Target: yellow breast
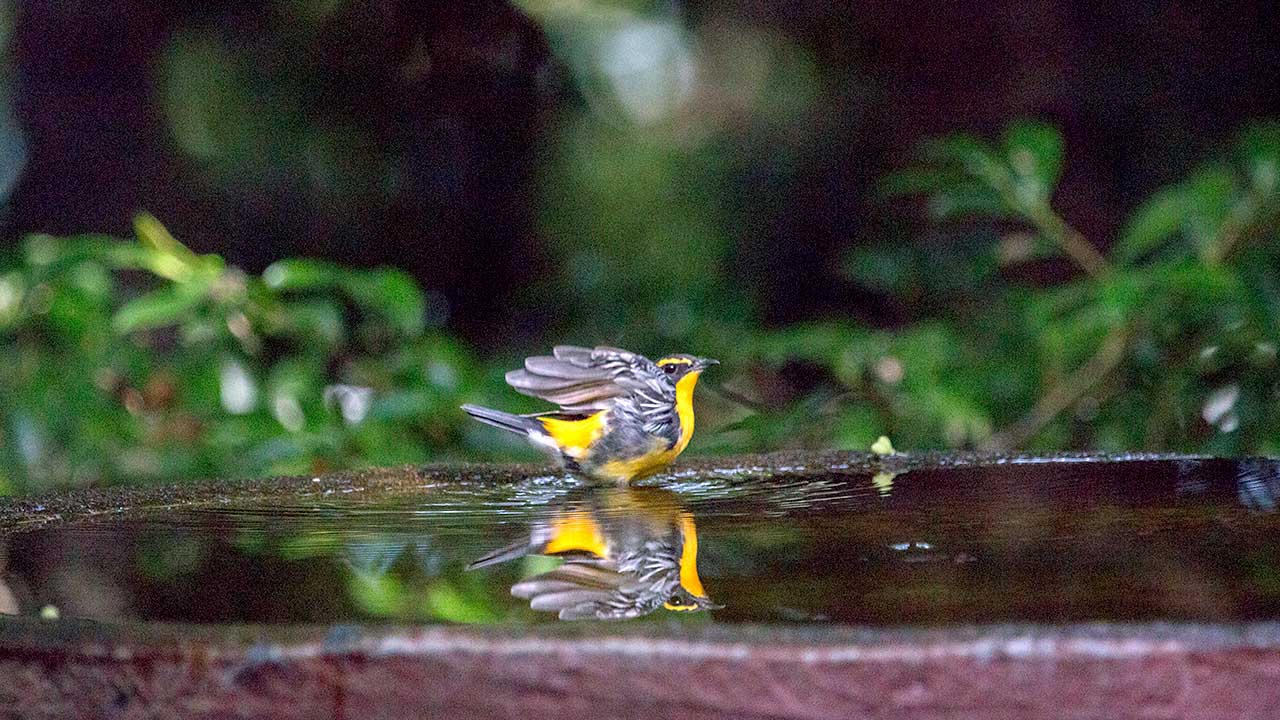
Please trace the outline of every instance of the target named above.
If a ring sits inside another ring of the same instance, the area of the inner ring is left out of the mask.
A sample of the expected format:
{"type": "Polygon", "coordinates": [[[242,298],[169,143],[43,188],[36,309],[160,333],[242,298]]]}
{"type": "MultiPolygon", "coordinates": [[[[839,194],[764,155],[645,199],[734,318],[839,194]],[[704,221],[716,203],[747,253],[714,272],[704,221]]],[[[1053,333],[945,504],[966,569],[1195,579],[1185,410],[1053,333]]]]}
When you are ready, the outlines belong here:
{"type": "Polygon", "coordinates": [[[596,474],[606,479],[623,482],[648,476],[664,468],[676,459],[688,445],[694,430],[694,413],[692,400],[693,394],[700,372],[691,372],[680,379],[676,386],[676,410],[680,423],[680,434],[675,444],[668,449],[665,441],[655,438],[653,450],[628,459],[606,462],[599,467],[596,474]]]}
{"type": "Polygon", "coordinates": [[[673,450],[672,460],[686,448],[692,436],[694,430],[695,420],[693,405],[693,393],[701,372],[695,371],[687,374],[678,381],[676,387],[676,409],[680,422],[681,434],[673,450]]]}

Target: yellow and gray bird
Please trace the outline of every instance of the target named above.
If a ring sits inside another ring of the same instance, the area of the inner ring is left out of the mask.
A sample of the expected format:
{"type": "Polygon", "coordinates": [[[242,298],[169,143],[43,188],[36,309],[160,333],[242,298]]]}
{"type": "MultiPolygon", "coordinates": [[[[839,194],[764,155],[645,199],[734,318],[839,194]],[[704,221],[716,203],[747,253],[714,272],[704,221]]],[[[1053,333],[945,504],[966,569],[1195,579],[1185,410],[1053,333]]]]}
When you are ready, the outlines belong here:
{"type": "Polygon", "coordinates": [[[551,509],[543,518],[533,523],[527,536],[506,547],[490,552],[469,565],[469,571],[530,555],[552,556],[565,560],[559,567],[518,581],[510,590],[513,596],[529,600],[531,609],[558,613],[560,619],[622,620],[642,616],[661,608],[679,612],[719,609],[705,593],[697,568],[698,540],[693,516],[680,505],[674,493],[656,488],[587,488],[585,494],[551,509]]]}
{"type": "Polygon", "coordinates": [[[557,404],[560,409],[525,416],[465,404],[462,409],[477,420],[527,437],[532,443],[552,452],[570,472],[596,479],[624,483],[653,474],[670,464],[687,446],[694,430],[693,392],[701,372],[718,361],[685,354],[668,355],[655,362],[633,352],[611,347],[556,346],[551,356],[527,357],[523,368],[506,373],[506,382],[519,392],[557,404]]]}

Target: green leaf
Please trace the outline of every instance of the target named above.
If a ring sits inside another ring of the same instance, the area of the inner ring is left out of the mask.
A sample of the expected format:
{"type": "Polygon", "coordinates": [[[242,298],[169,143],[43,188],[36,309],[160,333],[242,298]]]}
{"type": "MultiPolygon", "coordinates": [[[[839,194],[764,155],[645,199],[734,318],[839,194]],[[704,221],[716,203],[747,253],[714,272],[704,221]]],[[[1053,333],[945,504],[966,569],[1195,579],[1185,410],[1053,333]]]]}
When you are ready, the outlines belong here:
{"type": "Polygon", "coordinates": [[[1039,197],[1047,200],[1056,186],[1063,168],[1064,142],[1061,133],[1052,125],[1037,121],[1021,121],[1009,126],[1004,138],[1004,144],[1009,166],[1020,179],[1035,181],[1039,197]]]}
{"type": "Polygon", "coordinates": [[[1002,182],[1007,181],[1008,173],[1007,169],[989,145],[977,137],[965,134],[955,134],[928,140],[922,146],[922,156],[929,161],[958,167],[971,176],[997,187],[1002,182]]]}
{"type": "Polygon", "coordinates": [[[1143,202],[1131,216],[1112,253],[1118,263],[1129,263],[1148,253],[1179,233],[1187,219],[1189,207],[1186,190],[1179,186],[1159,190],[1143,202]]]}
{"type": "Polygon", "coordinates": [[[113,318],[113,326],[117,332],[124,333],[176,324],[198,306],[204,298],[204,292],[194,292],[187,286],[170,286],[138,297],[126,303],[118,310],[113,318]]]}
{"type": "Polygon", "coordinates": [[[1172,292],[1191,296],[1199,303],[1211,309],[1225,300],[1239,297],[1243,290],[1235,268],[1227,266],[1207,266],[1202,263],[1193,260],[1156,265],[1143,270],[1148,276],[1151,293],[1165,295],[1172,292]]]}
{"type": "Polygon", "coordinates": [[[1266,197],[1275,193],[1280,183],[1280,122],[1272,121],[1252,124],[1242,133],[1239,143],[1239,152],[1242,157],[1254,189],[1266,197]]]}
{"type": "Polygon", "coordinates": [[[41,234],[31,234],[25,240],[25,260],[28,265],[46,268],[51,272],[78,264],[87,260],[110,264],[110,255],[121,248],[131,248],[140,254],[150,252],[134,243],[121,241],[117,238],[101,234],[87,233],[67,238],[62,238],[41,234]]]}
{"type": "Polygon", "coordinates": [[[345,329],[341,307],[337,303],[324,299],[287,302],[279,308],[279,312],[273,314],[273,320],[278,324],[274,329],[278,332],[292,334],[309,341],[318,343],[323,347],[333,346],[342,342],[345,334],[345,329]]]}
{"type": "Polygon", "coordinates": [[[399,330],[410,335],[420,334],[425,327],[425,297],[411,276],[400,270],[385,268],[347,275],[342,278],[343,287],[358,305],[383,315],[399,330]]]}
{"type": "Polygon", "coordinates": [[[174,281],[185,281],[203,267],[199,257],[187,247],[176,240],[158,219],[147,213],[140,213],[134,219],[135,232],[141,244],[153,252],[148,265],[150,270],[156,274],[174,281]]]}
{"type": "Polygon", "coordinates": [[[1215,166],[1196,172],[1184,185],[1187,203],[1187,225],[1191,236],[1202,250],[1206,249],[1217,239],[1223,223],[1229,214],[1238,194],[1237,176],[1226,166],[1215,166]]]}
{"type": "Polygon", "coordinates": [[[889,437],[881,434],[878,438],[870,447],[871,452],[877,455],[892,455],[897,453],[889,437]]]}
{"type": "Polygon", "coordinates": [[[1144,272],[1115,272],[1101,282],[1098,288],[1097,305],[1089,309],[1092,314],[1099,316],[1112,323],[1119,323],[1133,315],[1149,301],[1149,282],[1144,272]]]}
{"type": "Polygon", "coordinates": [[[1012,216],[1013,212],[998,193],[989,187],[977,183],[961,184],[933,193],[928,205],[929,214],[937,220],[980,218],[998,219],[1012,216]]]}
{"type": "Polygon", "coordinates": [[[349,269],[344,269],[333,263],[310,259],[284,259],[276,262],[267,267],[262,274],[262,279],[267,286],[276,290],[305,290],[339,285],[342,281],[344,274],[354,272],[349,269]]]}
{"type": "Polygon", "coordinates": [[[267,286],[276,290],[312,290],[338,286],[362,309],[380,314],[400,331],[412,335],[420,333],[425,326],[425,297],[415,280],[405,272],[391,268],[368,270],[355,270],[324,261],[308,259],[288,259],[275,262],[263,272],[262,279],[267,286]]]}

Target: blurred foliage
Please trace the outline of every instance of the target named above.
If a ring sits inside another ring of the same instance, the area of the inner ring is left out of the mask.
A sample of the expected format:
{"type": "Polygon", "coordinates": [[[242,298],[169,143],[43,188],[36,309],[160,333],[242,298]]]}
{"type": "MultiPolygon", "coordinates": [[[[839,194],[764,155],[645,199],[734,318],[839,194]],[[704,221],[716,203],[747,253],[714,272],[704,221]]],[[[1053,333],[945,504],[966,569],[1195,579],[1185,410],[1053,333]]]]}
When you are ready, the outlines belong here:
{"type": "Polygon", "coordinates": [[[796,158],[816,134],[812,117],[820,81],[810,52],[787,36],[722,21],[691,27],[674,6],[661,3],[565,3],[526,0],[520,5],[544,26],[553,53],[567,66],[584,103],[557,116],[538,185],[541,227],[556,270],[541,280],[538,296],[560,303],[554,316],[569,319],[560,330],[569,335],[607,339],[618,344],[666,344],[669,349],[731,345],[758,326],[756,290],[740,276],[742,257],[768,254],[764,238],[749,230],[755,211],[748,177],[761,161],[774,187],[795,173],[796,158]]]}
{"type": "Polygon", "coordinates": [[[841,321],[803,325],[764,334],[752,344],[759,394],[816,366],[819,390],[802,402],[748,419],[758,443],[774,446],[799,437],[805,443],[864,449],[884,432],[900,447],[1051,451],[1067,449],[1180,451],[1228,454],[1280,454],[1280,374],[1276,356],[1280,335],[1280,261],[1279,124],[1260,123],[1244,129],[1230,158],[1205,164],[1181,183],[1162,189],[1135,209],[1106,254],[1063,219],[1054,206],[1054,192],[1067,160],[1062,135],[1049,124],[1027,121],[1012,124],[997,143],[962,133],[929,140],[919,150],[919,165],[890,174],[881,184],[887,200],[920,201],[930,223],[921,241],[905,241],[890,230],[882,240],[849,250],[845,271],[862,288],[900,300],[914,315],[902,326],[875,333],[841,321]]]}
{"type": "MultiPolygon", "coordinates": [[[[646,351],[659,337],[726,361],[724,377],[709,376],[698,448],[713,453],[804,446],[867,449],[884,433],[900,448],[1170,450],[1280,454],[1276,345],[1280,337],[1280,281],[1276,279],[1280,124],[1258,124],[1245,130],[1231,159],[1208,164],[1140,205],[1105,254],[1056,213],[1052,196],[1066,159],[1061,135],[1045,123],[1014,123],[998,144],[961,134],[930,141],[920,151],[921,164],[884,179],[886,197],[920,199],[934,221],[928,244],[887,239],[850,250],[846,268],[852,281],[917,308],[917,316],[887,331],[836,320],[761,330],[751,316],[749,293],[723,279],[704,283],[683,275],[677,258],[654,257],[626,266],[625,244],[595,246],[607,266],[598,284],[578,287],[572,299],[600,310],[575,317],[578,336],[652,312],[634,335],[646,351]],[[1079,271],[1049,285],[1024,280],[1017,268],[1044,262],[1070,263],[1079,271]],[[673,265],[669,285],[645,275],[645,267],[673,265]]],[[[464,401],[529,408],[502,388],[501,372],[531,347],[482,364],[442,330],[430,326],[424,291],[407,275],[394,269],[359,270],[307,259],[282,259],[257,277],[186,248],[152,216],[137,217],[135,238],[31,236],[0,263],[0,359],[8,370],[0,381],[0,486],[6,493],[49,487],[196,477],[295,473],[441,459],[531,456],[516,439],[468,423],[456,407],[464,401]]],[[[654,196],[650,213],[684,218],[689,208],[654,196]]],[[[578,221],[609,210],[585,202],[578,221]]],[[[658,149],[678,168],[690,154],[658,149]]],[[[644,187],[672,187],[686,169],[644,187]]]]}
{"type": "MultiPolygon", "coordinates": [[[[236,42],[224,28],[196,27],[174,34],[162,63],[161,91],[168,125],[178,147],[191,158],[207,181],[230,193],[245,194],[296,186],[314,208],[356,209],[385,201],[397,182],[390,149],[372,137],[369,131],[338,115],[318,115],[311,107],[323,93],[326,76],[304,63],[280,63],[279,57],[299,58],[313,54],[315,23],[299,20],[302,3],[269,15],[269,24],[278,26],[276,32],[263,32],[256,43],[236,42]]],[[[335,3],[308,4],[317,21],[336,7],[335,3]]]]}
{"type": "Polygon", "coordinates": [[[307,473],[366,464],[389,464],[484,451],[467,445],[455,408],[482,383],[474,362],[454,340],[426,328],[423,292],[406,274],[393,269],[355,270],[307,260],[286,260],[268,267],[261,276],[249,276],[212,255],[196,255],[174,239],[154,217],[141,215],[133,242],[91,235],[64,239],[34,235],[0,264],[0,357],[8,370],[0,381],[0,405],[4,414],[0,486],[10,491],[43,487],[54,483],[93,484],[194,476],[307,473]]]}
{"type": "MultiPolygon", "coordinates": [[[[938,443],[1046,450],[1069,448],[1178,450],[1229,453],[1280,453],[1277,354],[1280,331],[1277,230],[1280,226],[1280,123],[1258,123],[1244,130],[1230,159],[1203,165],[1184,181],[1159,191],[1135,209],[1105,255],[1054,209],[1053,194],[1065,162],[1063,139],[1055,128],[1039,122],[1018,122],[995,144],[963,134],[930,141],[920,150],[921,166],[890,175],[883,184],[887,194],[922,198],[938,227],[935,243],[951,249],[922,258],[917,247],[878,245],[857,250],[849,260],[855,278],[884,291],[916,299],[925,318],[893,336],[893,343],[917,343],[901,356],[904,388],[916,367],[930,368],[933,411],[918,403],[889,426],[915,425],[907,446],[938,443]],[[1066,259],[1081,271],[1064,282],[1044,287],[1016,278],[1019,266],[1066,259]]],[[[907,392],[905,402],[929,396],[926,387],[907,392]]]]}
{"type": "MultiPolygon", "coordinates": [[[[685,14],[667,3],[519,1],[572,86],[573,98],[546,114],[530,196],[511,199],[537,207],[539,263],[524,285],[503,289],[514,309],[495,326],[518,332],[501,356],[479,360],[447,330],[447,296],[394,269],[357,269],[313,259],[283,259],[254,275],[186,247],[150,215],[137,217],[134,238],[30,236],[0,256],[0,493],[160,479],[298,473],[429,460],[538,457],[517,438],[468,423],[456,406],[472,401],[522,411],[540,407],[505,390],[502,370],[556,342],[617,344],[648,353],[691,351],[725,361],[704,379],[694,452],[740,452],[796,447],[870,448],[884,434],[899,448],[1072,449],[1280,453],[1277,374],[1280,315],[1277,245],[1280,124],[1245,127],[1232,151],[1142,201],[1113,238],[1087,238],[1063,217],[1055,194],[1071,153],[1056,127],[1032,120],[1013,123],[995,140],[959,133],[926,141],[915,165],[882,179],[886,219],[847,241],[842,268],[813,267],[799,254],[806,274],[771,277],[779,248],[768,228],[788,216],[788,201],[822,164],[834,138],[857,135],[862,117],[826,112],[834,98],[863,98],[869,84],[855,72],[827,72],[811,45],[723,14],[685,14]],[[864,297],[881,297],[892,318],[856,306],[804,322],[769,325],[770,312],[810,285],[842,277],[864,297]]],[[[357,14],[357,4],[280,2],[264,14],[249,43],[215,22],[186,25],[169,35],[158,58],[156,96],[174,146],[208,184],[241,199],[301,188],[310,210],[337,210],[340,224],[363,225],[362,208],[387,207],[409,174],[436,178],[429,187],[447,193],[476,161],[451,140],[419,158],[422,138],[380,130],[361,112],[322,112],[333,91],[320,47],[357,14]]],[[[0,203],[25,162],[25,141],[9,118],[5,77],[0,75],[0,203]]],[[[430,79],[434,48],[415,44],[388,87],[430,79]]],[[[513,67],[515,50],[487,49],[496,68],[513,67]]],[[[9,4],[0,2],[0,47],[12,25],[9,4]]],[[[321,245],[341,244],[342,232],[323,223],[321,245]]]]}

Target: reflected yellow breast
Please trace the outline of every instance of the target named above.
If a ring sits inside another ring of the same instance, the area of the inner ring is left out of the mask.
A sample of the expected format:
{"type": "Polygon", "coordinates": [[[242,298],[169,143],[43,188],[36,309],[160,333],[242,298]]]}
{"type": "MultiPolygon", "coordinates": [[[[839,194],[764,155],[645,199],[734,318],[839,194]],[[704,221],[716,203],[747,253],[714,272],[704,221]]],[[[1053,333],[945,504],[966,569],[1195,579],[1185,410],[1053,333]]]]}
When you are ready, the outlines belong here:
{"type": "Polygon", "coordinates": [[[552,524],[552,536],[541,552],[551,555],[576,551],[589,553],[601,557],[606,557],[608,546],[603,531],[591,515],[584,512],[574,512],[554,520],[552,524]]]}

